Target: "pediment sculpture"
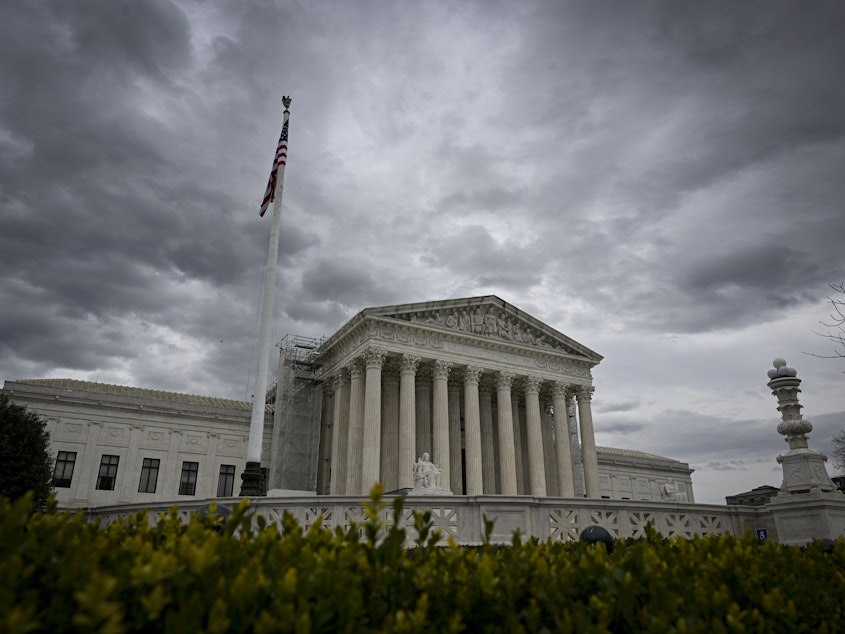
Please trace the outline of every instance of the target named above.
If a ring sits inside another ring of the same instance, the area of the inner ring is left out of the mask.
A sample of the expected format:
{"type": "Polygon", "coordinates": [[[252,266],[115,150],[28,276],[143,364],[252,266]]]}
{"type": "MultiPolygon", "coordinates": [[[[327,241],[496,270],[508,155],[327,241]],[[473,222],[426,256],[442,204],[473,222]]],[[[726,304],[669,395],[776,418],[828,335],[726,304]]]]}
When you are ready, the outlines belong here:
{"type": "Polygon", "coordinates": [[[417,311],[384,316],[410,322],[441,327],[469,334],[495,338],[519,344],[533,346],[580,355],[578,351],[562,344],[545,333],[523,321],[515,318],[497,306],[477,305],[473,306],[417,311]]]}

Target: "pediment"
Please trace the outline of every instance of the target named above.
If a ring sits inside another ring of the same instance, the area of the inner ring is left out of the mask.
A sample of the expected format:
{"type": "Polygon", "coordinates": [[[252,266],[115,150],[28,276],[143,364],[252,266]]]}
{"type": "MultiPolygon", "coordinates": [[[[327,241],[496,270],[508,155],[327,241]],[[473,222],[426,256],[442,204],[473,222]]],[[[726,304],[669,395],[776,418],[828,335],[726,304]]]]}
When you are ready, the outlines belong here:
{"type": "Polygon", "coordinates": [[[370,308],[362,311],[363,317],[376,317],[413,323],[425,327],[450,330],[470,336],[488,338],[514,345],[546,349],[585,358],[597,363],[604,357],[593,351],[496,296],[479,297],[370,308]]]}

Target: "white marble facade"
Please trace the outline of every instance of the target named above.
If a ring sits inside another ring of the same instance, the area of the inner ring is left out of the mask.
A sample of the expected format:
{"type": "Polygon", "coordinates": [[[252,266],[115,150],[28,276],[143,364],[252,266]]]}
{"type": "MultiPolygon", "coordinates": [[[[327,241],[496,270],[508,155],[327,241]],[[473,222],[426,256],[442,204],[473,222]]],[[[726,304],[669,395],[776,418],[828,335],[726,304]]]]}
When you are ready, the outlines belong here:
{"type": "Polygon", "coordinates": [[[602,497],[591,410],[592,384],[591,370],[603,357],[497,297],[482,297],[365,309],[324,343],[320,360],[325,389],[324,426],[332,426],[331,441],[321,444],[321,464],[331,465],[318,480],[318,492],[340,495],[364,495],[375,482],[382,482],[387,491],[413,488],[412,467],[418,457],[427,452],[442,471],[441,485],[459,496],[489,494],[575,497],[577,491],[574,465],[581,465],[585,496],[602,497]],[[577,411],[579,437],[574,444],[569,431],[569,412],[574,401],[577,411]]]}
{"type": "MultiPolygon", "coordinates": [[[[239,401],[64,379],[31,379],[18,381],[6,381],[3,390],[11,399],[37,413],[45,420],[50,437],[50,450],[57,464],[54,476],[54,489],[60,508],[90,507],[123,503],[186,502],[190,500],[237,495],[244,463],[250,418],[250,404],[239,401]]],[[[269,445],[271,427],[269,415],[265,443],[269,445]]]]}

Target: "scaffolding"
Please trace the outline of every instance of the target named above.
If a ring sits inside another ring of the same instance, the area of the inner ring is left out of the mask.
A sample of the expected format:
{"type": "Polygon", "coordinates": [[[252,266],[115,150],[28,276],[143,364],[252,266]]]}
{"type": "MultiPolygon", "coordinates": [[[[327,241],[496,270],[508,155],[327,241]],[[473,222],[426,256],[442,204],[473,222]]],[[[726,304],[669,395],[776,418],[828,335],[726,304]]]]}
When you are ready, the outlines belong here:
{"type": "Polygon", "coordinates": [[[279,371],[276,387],[276,398],[271,453],[272,451],[269,489],[299,490],[315,492],[317,487],[323,389],[319,371],[322,365],[322,347],[325,337],[320,339],[288,334],[281,340],[279,371]]]}

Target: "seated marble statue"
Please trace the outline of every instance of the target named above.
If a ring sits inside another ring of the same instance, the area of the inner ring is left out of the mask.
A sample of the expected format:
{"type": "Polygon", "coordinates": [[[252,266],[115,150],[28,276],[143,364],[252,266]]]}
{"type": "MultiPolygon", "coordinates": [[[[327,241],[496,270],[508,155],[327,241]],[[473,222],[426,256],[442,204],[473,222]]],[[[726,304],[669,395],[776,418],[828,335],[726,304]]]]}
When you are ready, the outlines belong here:
{"type": "Polygon", "coordinates": [[[430,455],[426,452],[419,458],[413,466],[413,470],[414,488],[417,489],[439,487],[441,470],[434,465],[430,460],[430,455]]]}

